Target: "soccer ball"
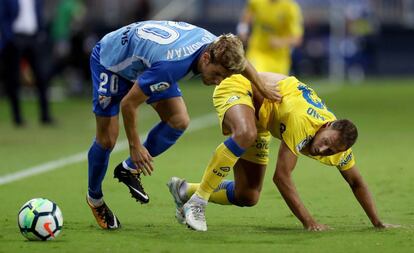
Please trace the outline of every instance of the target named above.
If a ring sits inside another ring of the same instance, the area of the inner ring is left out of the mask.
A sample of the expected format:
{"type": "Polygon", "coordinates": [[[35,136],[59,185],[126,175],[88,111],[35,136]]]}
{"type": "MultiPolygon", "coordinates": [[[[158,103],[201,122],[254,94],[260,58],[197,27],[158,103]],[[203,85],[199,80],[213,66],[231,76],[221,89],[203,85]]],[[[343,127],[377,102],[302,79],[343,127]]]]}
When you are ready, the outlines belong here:
{"type": "Polygon", "coordinates": [[[60,208],[53,202],[47,199],[43,198],[34,198],[25,203],[20,209],[18,215],[18,224],[20,231],[27,239],[32,240],[52,240],[56,238],[62,230],[63,222],[63,217],[60,208]]]}

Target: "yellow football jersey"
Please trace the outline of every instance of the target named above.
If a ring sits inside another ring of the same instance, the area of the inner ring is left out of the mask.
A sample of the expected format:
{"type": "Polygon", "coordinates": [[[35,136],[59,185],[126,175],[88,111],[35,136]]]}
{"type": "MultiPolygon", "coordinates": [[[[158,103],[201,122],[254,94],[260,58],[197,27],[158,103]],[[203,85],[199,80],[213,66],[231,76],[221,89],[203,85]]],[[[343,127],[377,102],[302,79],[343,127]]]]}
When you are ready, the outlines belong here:
{"type": "MultiPolygon", "coordinates": [[[[242,157],[249,161],[260,164],[267,164],[268,160],[268,144],[270,140],[269,132],[276,138],[284,141],[292,152],[296,155],[302,154],[328,165],[336,166],[341,170],[345,170],[351,168],[356,163],[351,149],[329,156],[312,156],[303,149],[312,139],[320,128],[327,123],[336,120],[335,116],[326,106],[323,102],[312,89],[299,81],[294,77],[289,77],[278,82],[283,99],[280,104],[271,102],[265,98],[257,114],[258,116],[257,126],[258,130],[258,139],[253,147],[242,157]]],[[[252,98],[252,90],[250,82],[241,75],[232,75],[216,87],[213,97],[213,101],[220,119],[221,127],[226,111],[236,104],[244,104],[254,109],[252,98]]],[[[229,134],[228,129],[222,129],[224,134],[229,134]]]]}
{"type": "Polygon", "coordinates": [[[279,37],[301,36],[303,33],[303,23],[300,8],[296,2],[292,0],[248,0],[247,9],[255,16],[252,25],[252,31],[247,52],[247,57],[259,71],[272,72],[288,74],[290,67],[290,47],[286,47],[274,49],[270,46],[269,41],[272,36],[279,37]]]}
{"type": "Polygon", "coordinates": [[[341,170],[345,170],[351,168],[356,163],[351,149],[329,156],[313,156],[303,150],[303,149],[313,138],[318,130],[327,123],[336,120],[335,115],[328,109],[324,103],[311,88],[300,82],[294,77],[289,77],[279,82],[279,85],[283,98],[280,104],[270,102],[269,100],[265,99],[259,113],[259,120],[258,125],[270,131],[273,136],[284,141],[291,151],[297,155],[302,154],[314,159],[318,160],[324,164],[336,166],[341,170]]]}

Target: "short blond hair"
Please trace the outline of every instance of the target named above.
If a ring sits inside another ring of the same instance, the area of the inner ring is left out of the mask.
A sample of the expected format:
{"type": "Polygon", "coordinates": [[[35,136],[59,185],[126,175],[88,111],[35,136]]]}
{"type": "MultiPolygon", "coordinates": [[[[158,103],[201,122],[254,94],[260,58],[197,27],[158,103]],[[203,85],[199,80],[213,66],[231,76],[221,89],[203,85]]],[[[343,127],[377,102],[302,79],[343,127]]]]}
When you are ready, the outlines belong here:
{"type": "Polygon", "coordinates": [[[242,42],[236,35],[229,33],[220,36],[213,42],[209,45],[207,49],[210,55],[210,62],[214,64],[219,64],[229,71],[235,74],[238,74],[244,71],[247,63],[245,58],[245,54],[242,42]]]}

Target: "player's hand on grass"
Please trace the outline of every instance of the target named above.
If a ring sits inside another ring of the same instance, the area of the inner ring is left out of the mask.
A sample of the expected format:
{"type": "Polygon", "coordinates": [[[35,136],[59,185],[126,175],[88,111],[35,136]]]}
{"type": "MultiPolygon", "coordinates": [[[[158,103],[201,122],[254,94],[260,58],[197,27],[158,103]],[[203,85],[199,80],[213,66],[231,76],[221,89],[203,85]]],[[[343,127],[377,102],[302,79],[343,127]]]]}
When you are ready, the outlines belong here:
{"type": "Polygon", "coordinates": [[[152,156],[150,155],[148,151],[144,146],[140,145],[138,148],[130,147],[130,155],[131,159],[137,167],[142,172],[143,172],[145,176],[150,175],[151,175],[154,169],[152,164],[153,160],[152,156]]]}
{"type": "Polygon", "coordinates": [[[316,222],[312,222],[312,223],[305,225],[305,229],[309,231],[313,231],[313,232],[329,230],[331,229],[328,225],[322,224],[320,224],[316,222]]]}
{"type": "Polygon", "coordinates": [[[400,225],[394,224],[390,224],[379,222],[380,223],[373,225],[376,227],[374,228],[381,229],[394,228],[398,228],[402,226],[400,225]]]}

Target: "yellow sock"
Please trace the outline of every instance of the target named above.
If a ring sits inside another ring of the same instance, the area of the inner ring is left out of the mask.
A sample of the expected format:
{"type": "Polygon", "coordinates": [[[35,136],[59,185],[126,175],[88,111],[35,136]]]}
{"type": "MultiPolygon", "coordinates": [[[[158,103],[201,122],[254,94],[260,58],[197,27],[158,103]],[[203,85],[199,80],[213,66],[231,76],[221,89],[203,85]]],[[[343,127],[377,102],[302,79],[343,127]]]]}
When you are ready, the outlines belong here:
{"type": "Polygon", "coordinates": [[[205,171],[201,182],[196,192],[198,196],[208,201],[210,197],[214,190],[218,187],[220,183],[223,179],[225,177],[229,174],[230,170],[234,165],[237,161],[238,157],[233,154],[226,146],[223,142],[217,148],[214,153],[212,158],[209,163],[205,171]]]}
{"type": "Polygon", "coordinates": [[[200,184],[198,183],[187,183],[186,195],[187,199],[188,200],[197,190],[200,184]]]}
{"type": "MultiPolygon", "coordinates": [[[[219,189],[218,191],[214,191],[210,196],[209,202],[212,202],[217,204],[226,205],[232,205],[232,203],[228,200],[227,196],[227,192],[226,189],[219,189]]],[[[187,199],[191,197],[197,190],[200,184],[196,183],[187,183],[187,189],[186,191],[187,199]]]]}
{"type": "Polygon", "coordinates": [[[217,204],[226,205],[233,205],[228,199],[227,197],[227,193],[226,189],[220,189],[220,190],[213,192],[210,196],[209,202],[212,202],[217,204]]]}

